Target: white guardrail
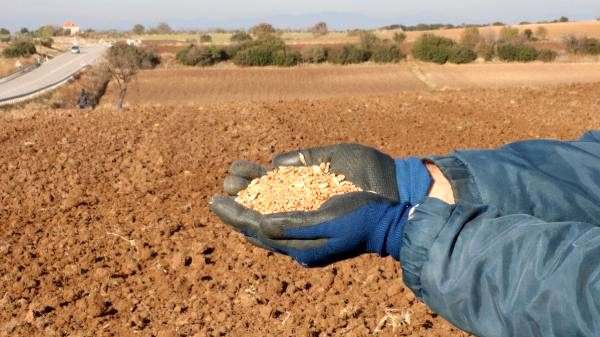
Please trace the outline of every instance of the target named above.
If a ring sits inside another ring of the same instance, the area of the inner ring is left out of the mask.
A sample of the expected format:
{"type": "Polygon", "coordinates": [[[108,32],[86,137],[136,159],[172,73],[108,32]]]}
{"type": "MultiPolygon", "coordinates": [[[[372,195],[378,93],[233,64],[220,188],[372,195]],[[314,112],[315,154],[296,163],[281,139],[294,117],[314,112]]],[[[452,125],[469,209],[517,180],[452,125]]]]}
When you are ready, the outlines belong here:
{"type": "Polygon", "coordinates": [[[25,93],[9,97],[4,98],[0,98],[0,106],[14,104],[31,99],[50,91],[64,84],[73,78],[79,72],[91,66],[87,65],[59,80],[47,85],[25,93]]]}

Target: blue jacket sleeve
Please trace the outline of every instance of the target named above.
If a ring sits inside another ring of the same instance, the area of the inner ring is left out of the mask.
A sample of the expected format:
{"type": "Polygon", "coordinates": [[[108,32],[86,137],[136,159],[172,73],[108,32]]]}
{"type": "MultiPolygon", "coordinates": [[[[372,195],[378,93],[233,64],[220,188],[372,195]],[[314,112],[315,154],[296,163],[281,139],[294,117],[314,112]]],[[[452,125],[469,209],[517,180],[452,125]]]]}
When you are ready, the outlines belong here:
{"type": "Polygon", "coordinates": [[[578,141],[585,142],[593,142],[600,143],[600,130],[596,130],[598,131],[589,131],[583,134],[578,140],[578,141]]]}
{"type": "Polygon", "coordinates": [[[529,215],[499,215],[493,207],[465,204],[449,205],[437,199],[427,198],[422,204],[414,208],[404,229],[401,261],[405,283],[433,310],[460,328],[479,336],[600,336],[600,227],[585,223],[573,222],[548,223],[529,215]]]}

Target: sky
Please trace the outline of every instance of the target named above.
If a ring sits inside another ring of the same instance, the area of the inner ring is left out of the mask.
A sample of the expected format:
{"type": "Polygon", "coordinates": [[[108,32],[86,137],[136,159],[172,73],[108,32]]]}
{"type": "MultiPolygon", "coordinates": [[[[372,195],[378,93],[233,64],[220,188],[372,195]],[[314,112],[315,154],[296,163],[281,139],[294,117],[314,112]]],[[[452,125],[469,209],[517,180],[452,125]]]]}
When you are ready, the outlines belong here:
{"type": "Polygon", "coordinates": [[[13,30],[23,27],[34,28],[47,24],[59,24],[68,20],[78,22],[83,28],[104,29],[113,28],[123,30],[129,29],[136,23],[151,26],[164,21],[176,29],[241,28],[250,26],[258,22],[267,21],[279,28],[303,28],[317,21],[330,19],[330,26],[337,29],[360,28],[371,28],[396,23],[408,25],[419,23],[486,23],[496,21],[515,23],[522,21],[552,20],[564,15],[573,20],[590,20],[600,16],[600,0],[505,0],[501,1],[467,0],[444,1],[438,0],[267,0],[219,0],[215,1],[187,0],[170,0],[166,1],[146,0],[0,0],[0,26],[13,30]]]}

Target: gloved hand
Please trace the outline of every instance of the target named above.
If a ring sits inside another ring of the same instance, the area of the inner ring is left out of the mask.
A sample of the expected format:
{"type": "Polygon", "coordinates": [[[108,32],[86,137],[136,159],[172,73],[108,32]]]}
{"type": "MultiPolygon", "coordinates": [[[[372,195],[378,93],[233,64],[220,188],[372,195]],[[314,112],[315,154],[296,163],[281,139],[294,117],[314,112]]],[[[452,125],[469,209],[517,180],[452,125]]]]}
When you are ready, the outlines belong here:
{"type": "MultiPolygon", "coordinates": [[[[210,209],[218,215],[224,223],[243,233],[250,242],[261,247],[290,256],[305,266],[320,266],[367,252],[373,252],[383,256],[390,255],[399,260],[402,231],[410,207],[424,198],[432,181],[420,159],[412,158],[396,160],[374,149],[356,144],[340,144],[331,146],[294,151],[273,158],[273,166],[317,165],[324,162],[330,162],[332,172],[343,175],[364,191],[334,196],[318,210],[310,212],[289,212],[264,215],[240,205],[232,197],[215,196],[210,203],[210,209]]],[[[224,190],[232,196],[246,187],[252,179],[262,176],[269,168],[243,161],[235,161],[230,168],[230,176],[225,179],[224,190]]]]}

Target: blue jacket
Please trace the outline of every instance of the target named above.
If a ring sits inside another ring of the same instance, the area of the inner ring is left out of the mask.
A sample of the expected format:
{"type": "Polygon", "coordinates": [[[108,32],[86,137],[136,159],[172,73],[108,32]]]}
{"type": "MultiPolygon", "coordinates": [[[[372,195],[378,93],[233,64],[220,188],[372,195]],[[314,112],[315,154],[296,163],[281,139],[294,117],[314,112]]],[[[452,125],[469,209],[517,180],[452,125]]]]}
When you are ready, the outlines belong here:
{"type": "Polygon", "coordinates": [[[600,130],[583,135],[578,141],[566,142],[547,140],[524,141],[510,144],[496,150],[458,151],[446,157],[429,158],[438,165],[452,184],[457,205],[450,205],[430,197],[413,209],[405,226],[400,257],[404,280],[414,293],[435,311],[460,328],[479,336],[600,336],[600,130]]]}

